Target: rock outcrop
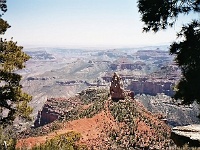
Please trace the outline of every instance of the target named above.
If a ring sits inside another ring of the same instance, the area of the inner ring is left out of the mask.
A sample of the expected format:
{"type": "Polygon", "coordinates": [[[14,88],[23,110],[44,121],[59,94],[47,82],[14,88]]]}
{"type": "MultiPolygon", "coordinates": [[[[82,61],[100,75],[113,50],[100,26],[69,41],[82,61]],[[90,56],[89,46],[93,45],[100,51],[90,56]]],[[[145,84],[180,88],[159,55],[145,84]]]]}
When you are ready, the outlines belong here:
{"type": "Polygon", "coordinates": [[[116,100],[117,101],[121,99],[124,99],[125,97],[125,93],[123,87],[122,88],[122,83],[119,81],[121,80],[119,76],[115,73],[114,74],[112,78],[110,89],[110,93],[112,100],[116,100]]]}
{"type": "Polygon", "coordinates": [[[39,113],[38,114],[36,119],[34,123],[34,127],[37,127],[42,126],[46,124],[48,124],[55,121],[56,120],[63,117],[63,115],[67,113],[69,111],[73,109],[79,105],[80,105],[80,100],[78,98],[74,97],[75,98],[68,98],[70,99],[62,98],[51,98],[47,99],[47,101],[42,108],[42,110],[37,112],[39,113]]]}
{"type": "Polygon", "coordinates": [[[200,147],[200,124],[193,124],[195,125],[182,126],[178,126],[173,128],[171,136],[175,143],[179,146],[183,146],[184,144],[188,144],[190,146],[196,147],[200,147]]]}

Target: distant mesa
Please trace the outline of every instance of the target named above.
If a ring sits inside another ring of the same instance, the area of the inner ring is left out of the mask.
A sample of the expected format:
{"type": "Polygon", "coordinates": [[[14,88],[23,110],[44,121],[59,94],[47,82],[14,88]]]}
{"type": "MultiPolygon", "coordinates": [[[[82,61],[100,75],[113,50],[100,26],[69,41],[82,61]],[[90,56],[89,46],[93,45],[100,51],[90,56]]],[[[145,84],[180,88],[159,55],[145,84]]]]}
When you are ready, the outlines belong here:
{"type": "Polygon", "coordinates": [[[32,51],[34,52],[30,51],[25,52],[32,57],[31,58],[31,59],[36,60],[55,60],[55,58],[52,54],[48,53],[45,51],[32,51]]]}

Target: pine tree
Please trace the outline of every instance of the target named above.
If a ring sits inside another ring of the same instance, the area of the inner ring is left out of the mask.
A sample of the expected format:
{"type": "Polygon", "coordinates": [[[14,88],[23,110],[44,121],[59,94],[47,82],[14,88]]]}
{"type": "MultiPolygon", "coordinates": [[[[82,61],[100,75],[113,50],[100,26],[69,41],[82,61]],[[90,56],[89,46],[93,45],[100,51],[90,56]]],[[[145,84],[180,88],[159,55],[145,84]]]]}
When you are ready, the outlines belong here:
{"type": "MultiPolygon", "coordinates": [[[[191,21],[189,24],[183,25],[182,30],[177,34],[177,38],[183,38],[183,40],[179,42],[175,42],[170,45],[170,54],[175,56],[175,61],[182,71],[182,75],[180,80],[176,87],[176,92],[174,96],[175,99],[179,99],[183,100],[183,104],[190,104],[195,101],[200,102],[200,61],[200,18],[197,18],[191,21]]],[[[190,13],[195,13],[200,14],[200,0],[142,0],[138,0],[138,7],[141,14],[141,19],[144,23],[143,32],[147,32],[151,31],[156,32],[160,30],[164,30],[175,25],[176,20],[180,14],[187,15],[190,13]]]]}
{"type": "MultiPolygon", "coordinates": [[[[31,119],[29,116],[32,111],[32,107],[28,106],[28,102],[30,102],[31,98],[32,97],[22,91],[22,86],[20,85],[21,75],[17,74],[16,71],[25,67],[25,62],[30,58],[27,54],[22,51],[24,47],[20,46],[17,46],[17,42],[14,42],[11,38],[10,42],[4,39],[4,41],[1,36],[0,41],[0,124],[4,124],[5,126],[9,123],[13,123],[11,122],[18,116],[24,119],[31,119]],[[3,116],[2,113],[6,108],[8,112],[7,116],[3,116]]],[[[4,35],[6,31],[10,26],[6,21],[2,19],[2,16],[7,10],[6,0],[0,0],[0,7],[1,13],[0,18],[0,36],[4,35]]]]}

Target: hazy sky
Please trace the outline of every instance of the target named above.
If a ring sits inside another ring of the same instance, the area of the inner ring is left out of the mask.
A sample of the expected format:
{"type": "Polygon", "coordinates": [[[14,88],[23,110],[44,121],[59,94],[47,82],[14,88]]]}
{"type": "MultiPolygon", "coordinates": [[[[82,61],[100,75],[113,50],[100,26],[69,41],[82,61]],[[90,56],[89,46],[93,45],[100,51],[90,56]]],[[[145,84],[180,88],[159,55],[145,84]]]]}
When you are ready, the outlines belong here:
{"type": "Polygon", "coordinates": [[[136,0],[7,0],[8,10],[3,17],[12,26],[6,33],[5,37],[9,40],[12,36],[16,42],[24,46],[29,45],[56,46],[73,46],[77,47],[82,46],[116,46],[123,47],[145,45],[167,44],[175,40],[176,34],[183,22],[182,20],[189,20],[191,16],[185,17],[180,17],[175,27],[155,34],[153,33],[142,33],[142,28],[143,24],[140,20],[140,16],[138,12],[136,0]]]}

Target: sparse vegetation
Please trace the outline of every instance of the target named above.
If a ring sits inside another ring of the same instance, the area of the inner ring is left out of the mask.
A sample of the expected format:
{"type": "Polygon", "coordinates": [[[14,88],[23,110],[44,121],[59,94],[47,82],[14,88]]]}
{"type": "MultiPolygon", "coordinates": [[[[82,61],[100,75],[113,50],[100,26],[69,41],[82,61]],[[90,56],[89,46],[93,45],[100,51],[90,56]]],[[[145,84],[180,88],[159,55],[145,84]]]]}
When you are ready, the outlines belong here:
{"type": "Polygon", "coordinates": [[[174,145],[172,141],[170,139],[170,130],[162,122],[158,120],[156,122],[155,118],[157,118],[151,114],[147,111],[141,106],[137,104],[138,103],[130,99],[126,98],[126,100],[124,101],[115,102],[111,102],[109,109],[110,109],[111,113],[113,116],[118,122],[123,124],[119,131],[113,130],[109,134],[112,141],[115,144],[120,148],[127,149],[133,147],[143,149],[160,149],[172,146],[174,145]]]}
{"type": "Polygon", "coordinates": [[[34,137],[45,135],[56,130],[60,129],[62,126],[60,122],[56,121],[54,122],[53,122],[44,126],[43,126],[36,128],[29,128],[21,132],[18,136],[18,138],[21,138],[34,137]]]}
{"type": "MultiPolygon", "coordinates": [[[[72,109],[66,112],[64,113],[66,114],[61,115],[58,121],[55,121],[51,123],[44,126],[39,127],[35,128],[30,128],[20,133],[20,137],[22,138],[30,137],[41,136],[56,130],[60,129],[62,126],[61,127],[61,122],[66,121],[70,121],[86,117],[89,118],[93,117],[94,115],[98,113],[104,109],[104,104],[106,99],[107,101],[108,97],[108,91],[104,89],[90,89],[81,92],[80,97],[76,97],[76,100],[78,101],[77,99],[80,99],[80,105],[74,105],[76,106],[72,109]],[[86,104],[91,104],[87,109],[83,109],[83,106],[86,104]],[[97,96],[98,94],[98,98],[97,96]]],[[[52,104],[58,108],[61,109],[59,108],[69,107],[69,103],[67,99],[67,101],[62,100],[61,102],[50,103],[52,104]],[[58,105],[59,107],[56,106],[58,105]],[[62,104],[63,102],[63,106],[62,104]]],[[[75,98],[71,98],[72,100],[75,98]]]]}
{"type": "Polygon", "coordinates": [[[1,127],[3,126],[0,126],[0,150],[14,150],[15,148],[16,142],[16,138],[11,135],[13,135],[13,131],[12,130],[7,128],[6,130],[1,127]]]}
{"type": "Polygon", "coordinates": [[[196,147],[190,147],[186,144],[182,147],[177,147],[174,149],[179,150],[200,150],[200,148],[196,147]]]}
{"type": "MultiPolygon", "coordinates": [[[[160,121],[158,115],[154,115],[149,112],[145,109],[143,105],[132,99],[128,96],[125,97],[125,100],[120,100],[117,102],[111,101],[113,100],[108,100],[108,91],[104,89],[89,89],[81,92],[76,98],[80,99],[76,101],[81,105],[78,105],[69,111],[63,116],[60,118],[59,122],[55,122],[35,129],[32,129],[26,133],[28,133],[26,137],[31,136],[45,135],[50,132],[54,131],[62,127],[61,125],[61,121],[68,121],[77,120],[81,118],[91,118],[95,115],[103,111],[109,116],[109,113],[116,122],[118,128],[112,128],[111,124],[107,124],[104,121],[102,132],[104,136],[102,138],[99,134],[99,137],[102,143],[96,143],[94,147],[98,149],[129,149],[133,148],[144,149],[164,149],[170,147],[173,149],[182,149],[175,147],[173,142],[170,138],[170,129],[164,122],[160,121]]],[[[56,145],[64,145],[66,146],[63,142],[65,141],[63,137],[59,137],[57,136],[55,140],[53,139],[47,142],[43,145],[38,145],[35,149],[47,147],[51,146],[52,142],[56,145]],[[58,139],[60,139],[60,143],[58,144],[58,139]]],[[[58,106],[62,106],[61,102],[58,106]]],[[[85,148],[84,146],[80,148],[85,148]]]]}
{"type": "Polygon", "coordinates": [[[85,103],[83,104],[91,104],[91,106],[89,106],[89,108],[81,112],[79,115],[80,118],[86,117],[90,118],[94,116],[94,115],[98,113],[102,110],[104,109],[104,104],[106,99],[107,101],[108,97],[108,91],[105,89],[88,89],[90,90],[86,90],[84,94],[83,93],[81,94],[80,95],[81,100],[85,103]]]}
{"type": "Polygon", "coordinates": [[[66,115],[66,120],[71,119],[69,120],[74,120],[76,117],[76,119],[80,118],[84,118],[85,117],[90,118],[94,116],[94,115],[98,113],[102,110],[104,109],[104,104],[106,99],[107,101],[108,97],[108,91],[105,89],[89,89],[82,91],[80,94],[80,99],[83,103],[85,105],[92,104],[86,109],[76,108],[73,110],[69,111],[66,115]]]}
{"type": "MultiPolygon", "coordinates": [[[[35,146],[32,148],[31,149],[34,150],[54,150],[52,149],[56,150],[60,149],[61,150],[61,149],[66,150],[87,150],[87,147],[84,145],[80,145],[77,143],[80,139],[81,138],[81,134],[80,133],[72,132],[74,131],[70,132],[69,132],[65,134],[55,136],[54,138],[47,140],[44,144],[40,144],[35,146]]],[[[30,149],[25,143],[25,145],[23,146],[23,150],[25,150],[30,149]]]]}
{"type": "Polygon", "coordinates": [[[88,105],[87,104],[98,101],[103,101],[108,99],[109,91],[107,89],[99,88],[95,89],[94,87],[94,89],[90,89],[84,90],[80,93],[80,98],[82,102],[83,100],[84,104],[88,105]]]}

